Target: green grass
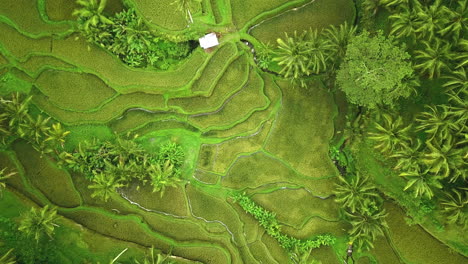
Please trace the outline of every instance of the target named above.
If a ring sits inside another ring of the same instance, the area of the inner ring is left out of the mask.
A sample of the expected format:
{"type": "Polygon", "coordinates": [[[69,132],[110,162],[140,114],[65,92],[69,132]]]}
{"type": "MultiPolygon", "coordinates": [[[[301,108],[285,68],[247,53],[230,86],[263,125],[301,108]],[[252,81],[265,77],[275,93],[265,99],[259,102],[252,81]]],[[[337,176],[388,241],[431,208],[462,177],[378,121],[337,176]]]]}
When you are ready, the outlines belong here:
{"type": "Polygon", "coordinates": [[[388,203],[384,205],[389,215],[387,219],[389,227],[389,233],[391,240],[391,242],[397,250],[405,263],[422,263],[426,264],[439,263],[466,263],[466,258],[457,253],[453,253],[449,248],[425,231],[418,225],[410,226],[407,225],[404,219],[405,215],[403,211],[393,204],[388,203]]]}
{"type": "Polygon", "coordinates": [[[279,83],[283,93],[283,107],[280,112],[266,145],[266,150],[287,162],[303,174],[313,178],[330,176],[334,176],[336,170],[328,156],[328,143],[333,135],[333,102],[330,94],[317,82],[312,85],[306,90],[295,87],[291,87],[291,83],[283,81],[279,83]]]}
{"type": "Polygon", "coordinates": [[[77,112],[64,109],[52,104],[48,101],[47,97],[35,89],[33,92],[33,103],[54,118],[65,124],[69,125],[92,124],[103,124],[121,116],[125,110],[135,108],[141,108],[153,111],[161,110],[165,109],[164,97],[160,95],[153,95],[142,93],[135,93],[117,96],[109,102],[94,110],[85,112],[77,112]]]}
{"type": "Polygon", "coordinates": [[[202,93],[211,94],[213,87],[222,75],[226,67],[228,67],[230,63],[227,63],[234,59],[234,57],[237,53],[237,48],[233,43],[229,42],[217,48],[215,52],[209,60],[200,78],[195,81],[191,87],[192,93],[202,93]]]}
{"type": "Polygon", "coordinates": [[[128,111],[124,113],[122,117],[114,120],[109,124],[110,128],[117,133],[122,134],[131,131],[139,131],[138,134],[143,135],[149,132],[141,132],[146,130],[150,132],[151,125],[155,125],[157,123],[170,123],[169,119],[170,120],[174,120],[174,122],[178,120],[182,120],[186,119],[184,115],[174,113],[162,112],[152,112],[140,111],[137,110],[133,111],[128,111]]]}
{"type": "Polygon", "coordinates": [[[60,24],[54,24],[46,23],[41,17],[38,6],[38,0],[2,0],[2,5],[0,5],[0,16],[3,16],[7,18],[17,25],[22,31],[28,32],[32,34],[38,35],[45,34],[53,34],[66,32],[72,30],[71,25],[62,23],[60,24]]]}
{"type": "Polygon", "coordinates": [[[14,144],[13,147],[19,160],[24,168],[26,177],[32,185],[39,190],[53,204],[64,207],[74,207],[79,206],[81,202],[80,197],[74,188],[69,174],[65,171],[57,168],[52,161],[45,157],[41,157],[28,143],[21,141],[14,144]]]}
{"type": "MultiPolygon", "coordinates": [[[[186,28],[189,23],[186,17],[184,12],[177,9],[177,5],[173,4],[174,0],[160,0],[156,1],[148,0],[133,0],[136,9],[142,14],[145,19],[151,23],[168,30],[182,30],[186,28]]],[[[201,5],[197,3],[194,7],[190,9],[192,16],[197,13],[201,11],[201,5]]]]}
{"type": "Polygon", "coordinates": [[[264,43],[269,42],[275,45],[276,43],[276,39],[284,37],[284,32],[290,34],[297,30],[300,34],[304,30],[308,30],[310,27],[320,29],[328,26],[332,24],[338,25],[346,21],[351,22],[355,16],[354,4],[352,0],[315,0],[314,2],[296,10],[286,11],[279,15],[271,18],[267,18],[262,24],[252,29],[250,33],[256,38],[264,43]]]}
{"type": "Polygon", "coordinates": [[[12,27],[6,24],[0,20],[0,35],[2,36],[2,40],[0,44],[10,53],[15,57],[19,59],[24,58],[32,51],[45,53],[50,51],[50,46],[51,40],[48,38],[33,39],[20,34],[12,27]]]}
{"type": "Polygon", "coordinates": [[[188,121],[193,125],[204,131],[212,127],[225,127],[235,123],[237,123],[249,117],[254,111],[265,109],[268,105],[269,101],[263,92],[264,87],[263,80],[257,72],[251,72],[249,79],[242,89],[227,100],[221,108],[213,112],[201,115],[197,115],[189,117],[188,121]]]}
{"type": "MultiPolygon", "coordinates": [[[[276,213],[278,221],[284,224],[294,227],[299,228],[307,222],[311,216],[317,216],[330,221],[336,221],[340,217],[338,216],[339,208],[338,204],[334,202],[332,198],[324,200],[314,197],[304,189],[299,189],[295,190],[289,189],[283,189],[272,192],[256,194],[251,197],[258,204],[267,210],[276,213]]],[[[322,230],[316,235],[324,233],[322,230]]]]}
{"type": "Polygon", "coordinates": [[[48,56],[34,55],[28,57],[27,60],[20,65],[21,69],[28,73],[31,77],[37,77],[41,73],[47,68],[62,69],[71,69],[75,67],[65,62],[54,57],[48,56]]]}
{"type": "Polygon", "coordinates": [[[252,0],[248,1],[238,0],[230,0],[231,4],[233,16],[233,21],[237,28],[241,28],[250,20],[266,11],[269,11],[281,6],[282,5],[289,2],[288,0],[272,0],[268,1],[260,0],[252,0]]]}
{"type": "Polygon", "coordinates": [[[18,92],[22,93],[27,94],[29,93],[32,87],[31,83],[27,82],[20,78],[19,78],[14,74],[10,72],[8,72],[0,76],[0,96],[7,96],[13,93],[18,92]]]}
{"type": "Polygon", "coordinates": [[[67,137],[65,145],[65,149],[71,151],[77,148],[80,142],[88,141],[91,142],[93,138],[104,140],[109,140],[114,136],[111,130],[107,126],[101,125],[78,125],[76,126],[67,126],[66,129],[71,132],[67,137]]]}
{"type": "Polygon", "coordinates": [[[84,74],[72,72],[48,70],[43,72],[36,80],[35,84],[47,98],[53,104],[61,108],[73,111],[82,111],[95,109],[116,95],[116,93],[113,89],[109,87],[93,74],[84,74]]]}
{"type": "Polygon", "coordinates": [[[168,102],[169,107],[177,110],[182,113],[195,114],[204,113],[214,111],[220,107],[224,101],[237,91],[241,89],[244,84],[247,80],[248,74],[248,69],[246,65],[246,55],[245,55],[238,58],[240,64],[243,72],[239,73],[239,64],[232,63],[230,67],[229,66],[214,88],[213,93],[208,97],[202,96],[198,96],[186,98],[171,98],[168,102]]]}

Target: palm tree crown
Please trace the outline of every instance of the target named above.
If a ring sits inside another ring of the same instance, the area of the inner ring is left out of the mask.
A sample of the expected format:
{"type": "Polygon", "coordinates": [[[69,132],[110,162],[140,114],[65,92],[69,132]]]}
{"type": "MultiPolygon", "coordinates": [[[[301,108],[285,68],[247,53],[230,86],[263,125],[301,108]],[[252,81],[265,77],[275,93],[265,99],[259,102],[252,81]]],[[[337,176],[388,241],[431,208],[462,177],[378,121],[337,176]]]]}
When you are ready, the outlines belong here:
{"type": "Polygon", "coordinates": [[[37,210],[33,208],[26,214],[23,217],[20,223],[19,230],[30,236],[32,235],[37,243],[46,234],[50,239],[53,236],[55,227],[57,227],[56,221],[58,220],[57,212],[56,208],[51,208],[47,205],[41,209],[37,210]]]}
{"type": "Polygon", "coordinates": [[[376,191],[377,191],[374,185],[369,182],[367,178],[363,177],[362,179],[359,173],[357,173],[356,176],[351,179],[347,179],[339,175],[339,182],[340,183],[336,184],[334,193],[336,197],[335,201],[350,209],[351,212],[362,211],[366,204],[366,200],[370,200],[379,197],[376,191]]]}

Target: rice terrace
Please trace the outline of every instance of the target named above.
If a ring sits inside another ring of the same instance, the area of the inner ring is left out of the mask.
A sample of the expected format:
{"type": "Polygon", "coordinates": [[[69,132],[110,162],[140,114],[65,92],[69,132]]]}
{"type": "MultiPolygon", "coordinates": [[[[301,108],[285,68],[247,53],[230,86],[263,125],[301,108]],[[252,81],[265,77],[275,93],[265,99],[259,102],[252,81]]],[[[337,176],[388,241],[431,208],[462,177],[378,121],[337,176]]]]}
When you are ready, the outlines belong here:
{"type": "Polygon", "coordinates": [[[354,264],[462,264],[468,262],[468,0],[0,0],[0,264],[132,263],[136,264],[173,263],[354,264]]]}

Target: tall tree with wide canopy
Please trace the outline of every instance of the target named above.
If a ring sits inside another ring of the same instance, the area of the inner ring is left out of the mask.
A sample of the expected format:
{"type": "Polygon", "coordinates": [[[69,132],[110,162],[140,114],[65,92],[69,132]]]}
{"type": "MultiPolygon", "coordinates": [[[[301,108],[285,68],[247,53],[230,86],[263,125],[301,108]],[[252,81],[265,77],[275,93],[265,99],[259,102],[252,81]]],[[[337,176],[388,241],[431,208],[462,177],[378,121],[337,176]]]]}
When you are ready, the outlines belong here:
{"type": "Polygon", "coordinates": [[[347,48],[345,59],[337,72],[336,81],[339,88],[344,91],[349,101],[352,103],[370,108],[375,108],[379,105],[392,105],[399,97],[407,97],[411,94],[412,90],[410,86],[404,84],[404,81],[413,75],[413,68],[409,60],[410,56],[404,49],[393,44],[393,39],[384,37],[380,31],[373,37],[369,32],[366,31],[352,38],[347,48]]]}

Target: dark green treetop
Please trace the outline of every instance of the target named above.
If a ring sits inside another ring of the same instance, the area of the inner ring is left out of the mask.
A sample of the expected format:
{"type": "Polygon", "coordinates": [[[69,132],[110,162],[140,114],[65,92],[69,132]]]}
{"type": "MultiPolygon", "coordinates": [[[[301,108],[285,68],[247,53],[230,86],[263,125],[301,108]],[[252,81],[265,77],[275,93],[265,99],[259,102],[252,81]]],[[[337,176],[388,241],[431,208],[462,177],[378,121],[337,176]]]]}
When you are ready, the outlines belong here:
{"type": "Polygon", "coordinates": [[[378,104],[392,105],[398,97],[408,97],[417,84],[413,78],[413,69],[409,60],[410,56],[404,49],[393,44],[392,38],[386,38],[380,31],[373,37],[369,32],[365,31],[359,35],[354,37],[349,43],[344,60],[337,73],[336,82],[339,88],[344,91],[349,101],[352,103],[370,108],[375,108],[378,104]]]}

